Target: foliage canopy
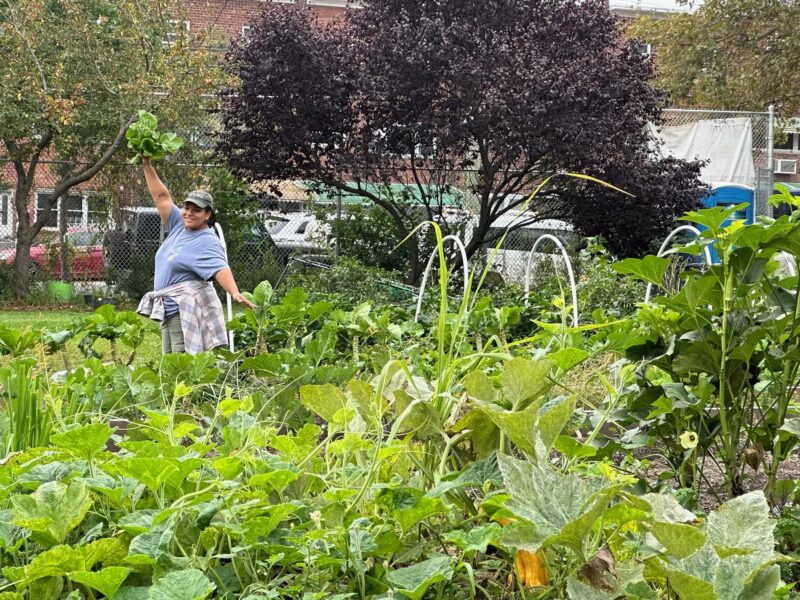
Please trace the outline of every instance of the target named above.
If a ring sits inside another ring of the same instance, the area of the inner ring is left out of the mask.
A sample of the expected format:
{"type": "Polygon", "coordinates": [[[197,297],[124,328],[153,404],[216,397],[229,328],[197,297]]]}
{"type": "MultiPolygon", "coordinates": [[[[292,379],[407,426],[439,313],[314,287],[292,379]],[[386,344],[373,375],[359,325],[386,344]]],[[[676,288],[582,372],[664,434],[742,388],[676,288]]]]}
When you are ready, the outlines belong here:
{"type": "MultiPolygon", "coordinates": [[[[620,194],[600,194],[598,202],[606,212],[633,212],[637,223],[651,219],[657,225],[620,234],[613,227],[602,227],[613,249],[625,254],[640,251],[671,218],[694,205],[699,193],[696,166],[667,161],[652,162],[644,124],[658,120],[660,95],[649,85],[652,66],[620,32],[605,2],[564,0],[505,2],[391,0],[366,3],[362,10],[349,12],[341,23],[320,28],[309,11],[294,7],[266,6],[247,43],[234,48],[228,66],[242,84],[227,96],[223,110],[224,131],[217,146],[235,172],[252,180],[299,178],[314,180],[369,199],[390,213],[401,240],[423,219],[440,220],[449,234],[441,197],[451,185],[467,190],[477,219],[467,250],[470,255],[487,242],[491,222],[520,208],[525,198],[543,178],[559,171],[586,172],[637,194],[636,204],[622,204],[620,194]],[[374,183],[407,182],[418,202],[374,192],[374,183]]],[[[570,217],[580,229],[590,229],[591,217],[574,208],[597,188],[559,180],[537,197],[530,220],[570,217]]],[[[410,244],[412,272],[418,250],[410,244]]]]}

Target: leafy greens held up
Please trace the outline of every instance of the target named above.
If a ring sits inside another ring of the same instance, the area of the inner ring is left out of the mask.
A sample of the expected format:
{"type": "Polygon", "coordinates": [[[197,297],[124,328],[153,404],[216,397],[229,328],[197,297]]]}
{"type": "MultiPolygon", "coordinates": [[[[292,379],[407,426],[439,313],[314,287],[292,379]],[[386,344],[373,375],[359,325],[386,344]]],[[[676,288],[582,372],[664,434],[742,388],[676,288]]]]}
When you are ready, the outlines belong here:
{"type": "Polygon", "coordinates": [[[132,164],[140,164],[142,156],[154,161],[162,160],[167,154],[175,154],[183,145],[185,140],[173,133],[159,133],[157,129],[158,121],[154,115],[141,109],[138,113],[138,120],[130,125],[126,132],[126,138],[128,142],[128,148],[136,154],[128,161],[132,164]]]}

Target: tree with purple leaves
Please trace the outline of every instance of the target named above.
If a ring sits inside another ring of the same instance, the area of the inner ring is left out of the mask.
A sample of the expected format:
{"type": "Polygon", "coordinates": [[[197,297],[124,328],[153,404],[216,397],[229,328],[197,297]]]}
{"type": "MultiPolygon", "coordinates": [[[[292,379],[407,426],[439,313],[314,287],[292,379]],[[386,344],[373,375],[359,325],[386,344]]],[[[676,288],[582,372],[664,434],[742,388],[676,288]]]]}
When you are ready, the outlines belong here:
{"type": "MultiPolygon", "coordinates": [[[[605,0],[376,0],[348,13],[341,22],[321,28],[308,10],[268,4],[247,43],[233,47],[227,66],[241,84],[225,97],[218,149],[235,172],[251,181],[290,178],[308,179],[370,200],[390,213],[401,240],[424,218],[448,225],[441,202],[451,185],[468,191],[477,218],[466,249],[470,255],[490,241],[490,224],[503,214],[519,211],[528,193],[546,177],[558,172],[585,172],[631,192],[635,200],[592,183],[558,176],[535,198],[520,225],[545,218],[566,218],[584,233],[603,234],[612,251],[624,256],[639,253],[668,228],[676,215],[696,206],[703,189],[698,179],[699,165],[652,158],[645,123],[658,121],[661,97],[648,82],[654,71],[650,59],[639,54],[635,43],[622,36],[605,0]],[[379,194],[380,185],[399,181],[408,182],[407,197],[379,194]]],[[[413,281],[420,275],[419,247],[407,243],[413,281]]]]}

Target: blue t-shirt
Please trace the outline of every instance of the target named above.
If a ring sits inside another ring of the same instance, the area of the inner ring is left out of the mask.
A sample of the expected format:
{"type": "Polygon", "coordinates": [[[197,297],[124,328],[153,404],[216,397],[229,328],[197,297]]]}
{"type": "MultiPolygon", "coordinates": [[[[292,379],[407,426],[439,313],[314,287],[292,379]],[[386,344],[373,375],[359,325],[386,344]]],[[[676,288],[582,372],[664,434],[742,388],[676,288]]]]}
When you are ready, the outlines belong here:
{"type": "MultiPolygon", "coordinates": [[[[175,284],[193,280],[211,280],[217,272],[228,267],[222,244],[211,227],[195,231],[187,230],[183,224],[180,209],[174,205],[167,224],[167,236],[156,254],[155,263],[154,290],[158,291],[175,284]]],[[[178,304],[169,297],[164,297],[165,317],[169,317],[178,313],[178,304]]]]}

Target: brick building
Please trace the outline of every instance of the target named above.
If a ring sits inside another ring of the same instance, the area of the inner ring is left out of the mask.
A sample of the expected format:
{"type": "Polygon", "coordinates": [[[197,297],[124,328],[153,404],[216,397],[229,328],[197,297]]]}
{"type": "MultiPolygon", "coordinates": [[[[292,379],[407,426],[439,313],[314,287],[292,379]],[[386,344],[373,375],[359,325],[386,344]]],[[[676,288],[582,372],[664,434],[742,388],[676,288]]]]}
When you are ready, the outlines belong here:
{"type": "Polygon", "coordinates": [[[222,34],[229,39],[247,35],[252,21],[264,5],[269,2],[281,4],[307,6],[312,7],[320,23],[327,23],[333,21],[347,10],[347,0],[184,0],[184,4],[186,21],[185,26],[189,32],[205,31],[212,28],[222,34]]]}

